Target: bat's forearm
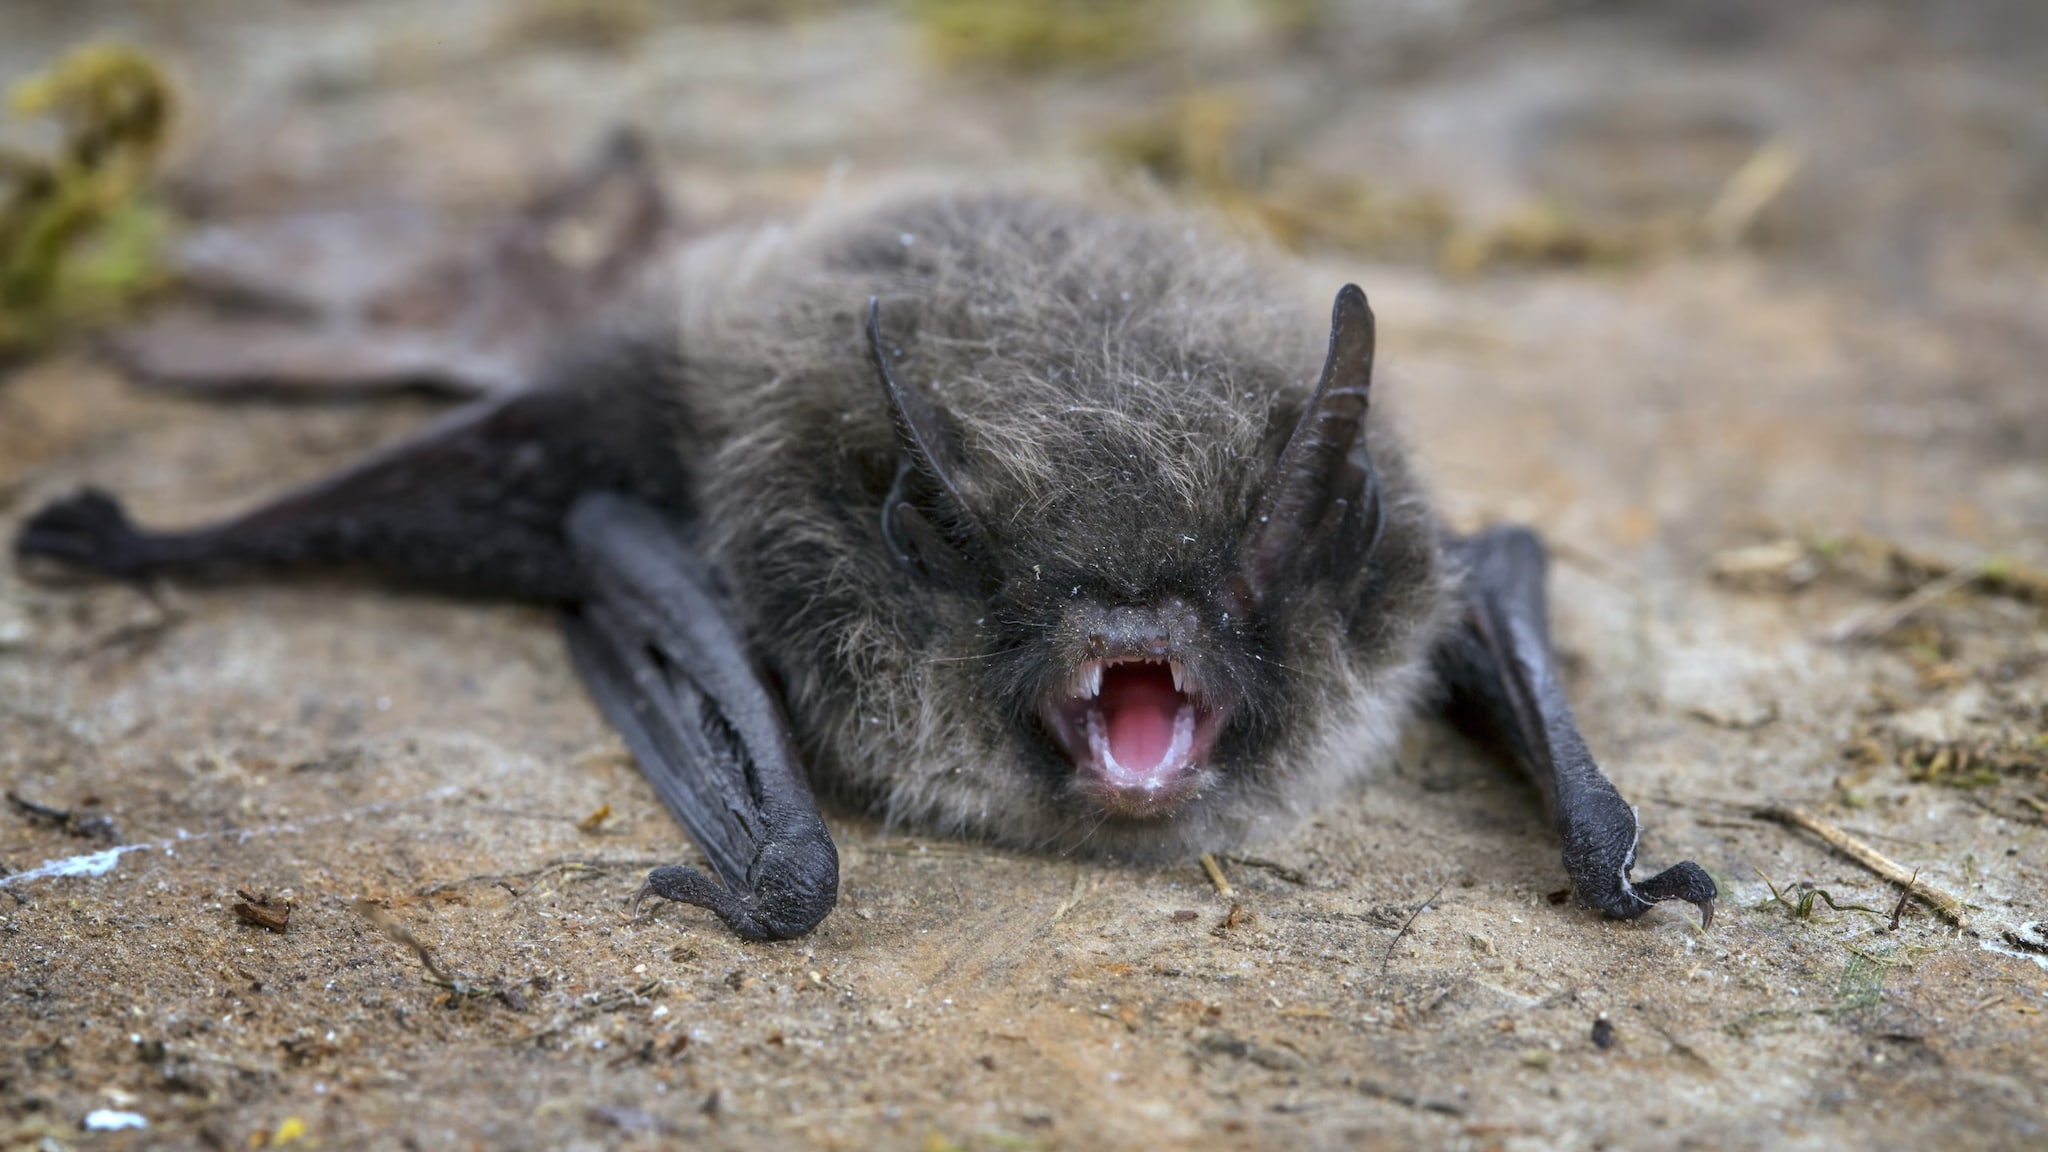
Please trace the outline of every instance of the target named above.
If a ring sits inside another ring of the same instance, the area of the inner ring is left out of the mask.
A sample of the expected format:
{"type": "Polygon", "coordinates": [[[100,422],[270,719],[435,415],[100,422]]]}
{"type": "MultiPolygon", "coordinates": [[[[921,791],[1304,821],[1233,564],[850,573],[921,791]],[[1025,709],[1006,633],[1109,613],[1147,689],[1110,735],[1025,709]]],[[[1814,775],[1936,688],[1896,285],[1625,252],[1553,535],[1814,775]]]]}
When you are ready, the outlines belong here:
{"type": "Polygon", "coordinates": [[[1544,598],[1545,557],[1540,541],[1525,528],[1498,528],[1467,539],[1451,539],[1446,546],[1464,565],[1465,611],[1456,632],[1445,640],[1437,655],[1437,667],[1448,693],[1447,710],[1464,731],[1502,750],[1528,773],[1543,795],[1562,844],[1564,864],[1581,902],[1619,918],[1635,918],[1659,901],[1681,898],[1700,907],[1704,923],[1711,923],[1717,889],[1700,866],[1687,861],[1638,883],[1630,879],[1639,832],[1636,814],[1589,753],[1563,692],[1550,646],[1544,598]]]}

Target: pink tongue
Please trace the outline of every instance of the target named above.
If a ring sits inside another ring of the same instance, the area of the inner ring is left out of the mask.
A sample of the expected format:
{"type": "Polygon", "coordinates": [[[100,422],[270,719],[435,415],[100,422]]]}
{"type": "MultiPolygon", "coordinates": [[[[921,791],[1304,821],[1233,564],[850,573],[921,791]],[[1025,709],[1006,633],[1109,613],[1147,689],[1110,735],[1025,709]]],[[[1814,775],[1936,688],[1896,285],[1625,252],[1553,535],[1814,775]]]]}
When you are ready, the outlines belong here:
{"type": "Polygon", "coordinates": [[[1164,665],[1148,663],[1116,665],[1106,669],[1098,704],[1104,717],[1110,751],[1119,765],[1131,771],[1149,771],[1160,766],[1170,749],[1181,696],[1173,687],[1170,671],[1164,665]]]}

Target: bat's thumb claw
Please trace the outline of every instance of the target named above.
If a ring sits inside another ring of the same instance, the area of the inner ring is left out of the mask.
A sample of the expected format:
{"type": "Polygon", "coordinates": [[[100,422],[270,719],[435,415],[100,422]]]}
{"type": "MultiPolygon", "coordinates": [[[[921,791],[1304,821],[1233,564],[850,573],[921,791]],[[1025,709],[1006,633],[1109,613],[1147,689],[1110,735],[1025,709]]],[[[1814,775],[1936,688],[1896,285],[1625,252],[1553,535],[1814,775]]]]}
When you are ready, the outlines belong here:
{"type": "Polygon", "coordinates": [[[655,894],[652,882],[643,882],[642,886],[635,891],[628,899],[631,920],[637,921],[642,918],[644,904],[648,897],[655,894]]]}
{"type": "Polygon", "coordinates": [[[150,558],[146,539],[134,529],[120,503],[102,491],[89,488],[43,508],[29,519],[14,543],[15,553],[21,557],[44,557],[89,570],[120,577],[135,576],[147,568],[150,558]]]}
{"type": "Polygon", "coordinates": [[[1686,860],[1634,885],[1635,894],[1644,901],[1654,903],[1675,899],[1687,901],[1700,909],[1702,929],[1711,929],[1718,889],[1711,877],[1696,863],[1686,860]]]}
{"type": "Polygon", "coordinates": [[[703,872],[686,866],[663,866],[650,871],[645,881],[633,898],[634,915],[638,918],[640,905],[651,895],[704,908],[714,913],[740,936],[755,940],[777,938],[762,926],[751,900],[724,887],[703,872]]]}

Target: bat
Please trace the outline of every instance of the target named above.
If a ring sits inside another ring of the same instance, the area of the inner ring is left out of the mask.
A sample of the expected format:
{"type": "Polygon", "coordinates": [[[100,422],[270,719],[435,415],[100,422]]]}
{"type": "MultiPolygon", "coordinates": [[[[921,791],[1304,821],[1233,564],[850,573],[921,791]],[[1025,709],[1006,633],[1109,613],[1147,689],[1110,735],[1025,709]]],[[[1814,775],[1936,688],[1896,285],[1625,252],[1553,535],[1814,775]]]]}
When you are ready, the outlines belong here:
{"type": "Polygon", "coordinates": [[[1520,526],[1458,536],[1439,523],[1391,425],[1371,405],[1376,323],[1364,293],[1344,285],[1326,322],[1298,306],[1284,265],[1175,212],[1005,192],[931,192],[690,241],[638,298],[563,334],[522,378],[450,413],[415,437],[232,519],[179,532],[138,529],[112,497],[91,488],[41,509],[21,529],[15,552],[117,577],[217,577],[347,564],[457,592],[557,604],[580,678],[710,866],[654,868],[638,894],[698,905],[750,940],[799,937],[836,903],[838,856],[813,791],[901,826],[1039,851],[1145,861],[1192,857],[1286,825],[1382,763],[1409,717],[1432,709],[1525,769],[1549,809],[1578,901],[1620,919],[1679,898],[1712,923],[1716,885],[1691,861],[1635,881],[1638,817],[1588,752],[1566,699],[1547,632],[1544,546],[1520,526]]]}

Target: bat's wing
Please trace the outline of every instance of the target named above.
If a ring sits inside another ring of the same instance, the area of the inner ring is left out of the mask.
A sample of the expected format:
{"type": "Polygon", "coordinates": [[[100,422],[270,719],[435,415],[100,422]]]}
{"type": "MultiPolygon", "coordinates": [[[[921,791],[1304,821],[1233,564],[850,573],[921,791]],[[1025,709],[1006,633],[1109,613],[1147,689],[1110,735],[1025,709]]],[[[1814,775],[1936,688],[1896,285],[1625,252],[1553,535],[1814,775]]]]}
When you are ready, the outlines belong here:
{"type": "Polygon", "coordinates": [[[173,573],[306,568],[349,563],[471,592],[565,604],[572,652],[593,696],[627,740],[662,799],[701,844],[723,886],[690,868],[657,868],[643,891],[712,908],[736,931],[751,938],[787,938],[811,930],[836,903],[837,858],[794,753],[776,700],[760,682],[678,525],[686,520],[664,423],[634,402],[658,389],[629,383],[654,369],[636,352],[608,344],[557,366],[560,384],[489,398],[450,414],[414,438],[226,521],[170,533],[137,528],[113,498],[93,490],[56,502],[30,517],[14,545],[17,553],[129,579],[173,573]]]}
{"type": "Polygon", "coordinates": [[[1564,863],[1581,902],[1621,919],[1638,917],[1656,902],[1681,898],[1698,906],[1705,925],[1711,925],[1717,889],[1700,865],[1684,861],[1642,881],[1631,880],[1639,832],[1636,813],[1596,764],[1580,735],[1558,679],[1550,645],[1544,595],[1545,555],[1539,539],[1526,529],[1509,527],[1446,541],[1446,550],[1464,571],[1465,614],[1463,625],[1437,653],[1437,670],[1451,692],[1447,704],[1452,720],[1474,735],[1501,746],[1528,771],[1542,791],[1563,844],[1564,863]]]}
{"type": "Polygon", "coordinates": [[[747,939],[783,939],[806,934],[833,908],[837,898],[838,857],[803,773],[778,701],[762,681],[714,592],[705,568],[671,519],[630,498],[600,493],[578,501],[567,524],[570,546],[589,576],[589,598],[565,622],[572,655],[594,699],[625,738],[654,789],[701,846],[718,880],[683,865],[654,869],[641,892],[706,907],[747,939]]]}
{"type": "Polygon", "coordinates": [[[566,548],[563,524],[577,498],[590,491],[624,490],[679,507],[684,501],[665,424],[635,399],[656,393],[658,383],[633,383],[656,371],[642,353],[615,342],[578,349],[552,368],[560,383],[481,400],[445,415],[409,439],[374,452],[351,466],[274,497],[228,519],[176,532],[138,528],[114,498],[94,489],[57,501],[30,516],[14,543],[15,552],[126,579],[164,575],[212,575],[353,565],[462,592],[557,602],[580,600],[585,594],[580,566],[566,548]]]}

